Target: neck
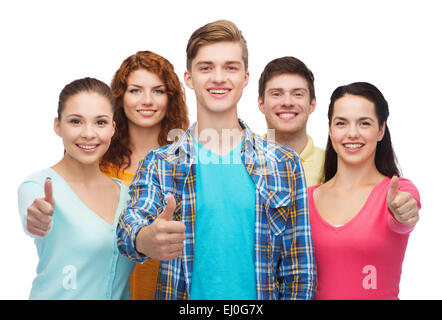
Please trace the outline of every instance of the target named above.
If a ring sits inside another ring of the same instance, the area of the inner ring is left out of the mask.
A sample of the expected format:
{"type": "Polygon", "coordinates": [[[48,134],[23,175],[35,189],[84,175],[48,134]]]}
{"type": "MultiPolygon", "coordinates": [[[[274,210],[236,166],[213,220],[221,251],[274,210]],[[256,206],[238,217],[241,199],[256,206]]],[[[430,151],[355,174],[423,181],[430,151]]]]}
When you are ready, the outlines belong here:
{"type": "Polygon", "coordinates": [[[236,108],[232,108],[231,112],[218,113],[198,112],[197,117],[197,125],[195,129],[197,134],[196,139],[203,145],[210,150],[218,154],[223,155],[230,152],[232,150],[240,143],[243,137],[242,128],[239,123],[236,108]]]}
{"type": "Polygon", "coordinates": [[[373,161],[367,161],[367,163],[363,165],[354,165],[356,166],[347,165],[338,159],[338,163],[336,175],[331,180],[335,186],[351,189],[357,186],[366,185],[375,185],[379,183],[384,177],[377,169],[373,161]]]}
{"type": "Polygon", "coordinates": [[[138,158],[140,154],[143,157],[153,149],[159,146],[158,141],[158,137],[160,133],[161,129],[161,125],[153,127],[145,128],[129,124],[130,147],[132,152],[131,159],[138,158]]]}
{"type": "Polygon", "coordinates": [[[81,183],[88,184],[100,178],[104,177],[104,175],[100,170],[98,161],[94,163],[90,164],[84,164],[77,161],[69,156],[65,154],[62,160],[52,167],[58,173],[67,181],[77,183],[81,183]]]}
{"type": "MultiPolygon", "coordinates": [[[[295,151],[298,155],[302,153],[307,144],[308,140],[307,134],[305,130],[293,133],[289,133],[279,132],[275,130],[275,141],[280,144],[285,146],[295,151]]],[[[268,135],[269,137],[269,132],[268,135]]]]}

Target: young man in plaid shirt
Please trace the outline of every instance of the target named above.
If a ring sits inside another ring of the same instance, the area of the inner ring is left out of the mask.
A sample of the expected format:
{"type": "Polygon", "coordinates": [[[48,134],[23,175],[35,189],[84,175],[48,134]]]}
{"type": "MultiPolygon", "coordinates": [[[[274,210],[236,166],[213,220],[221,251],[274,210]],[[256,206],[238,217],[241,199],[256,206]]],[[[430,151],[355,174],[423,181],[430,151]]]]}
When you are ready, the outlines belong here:
{"type": "Polygon", "coordinates": [[[187,70],[185,74],[186,85],[195,91],[197,103],[197,121],[175,143],[153,150],[140,163],[130,189],[131,200],[121,216],[117,230],[119,251],[139,264],[151,258],[161,260],[156,299],[234,300],[273,299],[312,299],[316,285],[316,272],[308,211],[306,182],[299,157],[291,150],[255,135],[237,115],[237,105],[249,78],[247,45],[241,33],[232,22],[221,20],[202,26],[191,35],[187,47],[187,70]]]}

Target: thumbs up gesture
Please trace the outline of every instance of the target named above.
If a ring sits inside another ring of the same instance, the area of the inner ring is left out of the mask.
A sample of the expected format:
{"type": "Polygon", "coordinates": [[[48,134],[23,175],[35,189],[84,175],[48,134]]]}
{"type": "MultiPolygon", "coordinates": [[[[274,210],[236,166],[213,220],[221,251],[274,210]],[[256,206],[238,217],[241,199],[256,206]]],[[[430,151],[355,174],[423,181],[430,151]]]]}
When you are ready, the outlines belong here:
{"type": "Polygon", "coordinates": [[[45,236],[51,227],[52,218],[54,211],[54,207],[55,203],[53,197],[52,186],[52,182],[50,178],[47,178],[45,182],[44,189],[45,197],[36,199],[33,202],[27,209],[27,230],[31,233],[38,236],[45,236]]]}
{"type": "Polygon", "coordinates": [[[393,214],[396,220],[401,223],[410,226],[415,225],[419,219],[419,209],[416,201],[409,192],[402,191],[398,190],[399,183],[399,179],[397,176],[393,176],[392,180],[391,178],[390,188],[387,195],[387,204],[390,210],[393,214]]]}
{"type": "Polygon", "coordinates": [[[167,194],[167,204],[163,211],[151,225],[141,228],[136,238],[135,242],[136,250],[141,253],[155,260],[170,260],[180,256],[184,247],[185,233],[185,225],[180,221],[173,221],[173,214],[176,207],[176,201],[172,194],[167,194]]]}

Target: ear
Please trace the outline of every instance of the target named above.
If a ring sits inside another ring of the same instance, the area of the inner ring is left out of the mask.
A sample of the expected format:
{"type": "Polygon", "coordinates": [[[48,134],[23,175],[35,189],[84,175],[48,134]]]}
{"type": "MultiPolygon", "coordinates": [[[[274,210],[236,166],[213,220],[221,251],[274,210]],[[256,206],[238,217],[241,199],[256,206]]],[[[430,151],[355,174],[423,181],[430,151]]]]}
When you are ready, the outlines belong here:
{"type": "Polygon", "coordinates": [[[384,136],[386,128],[386,122],[384,122],[381,126],[379,130],[378,137],[378,142],[382,140],[384,136]]]}
{"type": "Polygon", "coordinates": [[[263,115],[264,113],[265,115],[264,108],[264,102],[261,97],[258,97],[258,105],[259,109],[263,115]]]}
{"type": "Polygon", "coordinates": [[[310,104],[310,108],[309,115],[315,110],[316,106],[316,98],[313,98],[310,104]]]}
{"type": "Polygon", "coordinates": [[[245,74],[245,82],[244,86],[245,88],[248,84],[250,74],[248,70],[245,74]]]}
{"type": "Polygon", "coordinates": [[[56,134],[60,137],[61,137],[61,131],[60,122],[57,116],[56,118],[55,116],[54,121],[54,130],[56,134]]]}
{"type": "Polygon", "coordinates": [[[193,89],[192,78],[191,74],[187,69],[184,73],[184,80],[188,88],[193,89]]]}
{"type": "Polygon", "coordinates": [[[116,129],[116,123],[114,120],[112,123],[112,137],[115,133],[116,129]]]}

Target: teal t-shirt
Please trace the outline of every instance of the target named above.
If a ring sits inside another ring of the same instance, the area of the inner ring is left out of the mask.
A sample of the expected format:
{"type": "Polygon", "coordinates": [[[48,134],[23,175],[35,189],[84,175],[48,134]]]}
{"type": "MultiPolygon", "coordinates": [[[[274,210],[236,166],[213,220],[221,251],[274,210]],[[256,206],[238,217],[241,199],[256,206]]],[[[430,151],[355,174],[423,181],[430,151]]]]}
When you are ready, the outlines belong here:
{"type": "Polygon", "coordinates": [[[254,259],[255,198],[255,186],[244,165],[241,160],[240,153],[243,142],[224,157],[212,152],[194,140],[196,156],[198,160],[196,166],[196,197],[195,244],[190,299],[195,300],[255,300],[257,296],[256,291],[256,285],[254,259]]]}

